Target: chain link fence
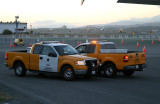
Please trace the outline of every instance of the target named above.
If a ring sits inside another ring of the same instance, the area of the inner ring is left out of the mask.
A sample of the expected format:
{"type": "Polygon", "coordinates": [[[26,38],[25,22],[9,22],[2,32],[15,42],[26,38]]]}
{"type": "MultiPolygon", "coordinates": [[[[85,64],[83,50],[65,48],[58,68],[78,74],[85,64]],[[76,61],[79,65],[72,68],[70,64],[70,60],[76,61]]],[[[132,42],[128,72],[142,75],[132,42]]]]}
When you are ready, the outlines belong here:
{"type": "Polygon", "coordinates": [[[111,41],[116,43],[114,44],[121,44],[123,38],[124,44],[124,46],[126,42],[128,44],[134,45],[138,42],[143,43],[145,42],[146,45],[146,43],[150,44],[150,41],[155,40],[155,41],[160,39],[160,35],[130,35],[124,34],[114,35],[116,34],[108,35],[81,35],[65,34],[58,35],[54,34],[56,35],[0,35],[0,42],[1,46],[8,46],[12,43],[13,43],[16,38],[20,38],[24,39],[25,45],[26,47],[30,45],[28,44],[32,44],[37,43],[43,41],[58,41],[62,43],[63,42],[70,45],[75,46],[79,43],[86,43],[84,42],[93,40],[106,41],[111,41]],[[144,42],[140,41],[143,40],[144,40],[144,42]]]}

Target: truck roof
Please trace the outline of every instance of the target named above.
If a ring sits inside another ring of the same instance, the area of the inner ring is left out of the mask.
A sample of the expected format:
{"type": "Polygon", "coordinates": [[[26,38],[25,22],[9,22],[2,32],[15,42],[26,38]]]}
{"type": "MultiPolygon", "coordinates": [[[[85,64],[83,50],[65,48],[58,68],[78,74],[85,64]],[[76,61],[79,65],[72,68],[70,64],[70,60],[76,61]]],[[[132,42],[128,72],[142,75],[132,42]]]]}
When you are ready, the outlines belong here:
{"type": "Polygon", "coordinates": [[[48,46],[63,46],[61,45],[65,46],[63,45],[69,45],[67,44],[59,43],[59,41],[43,41],[39,43],[35,43],[38,44],[40,44],[48,46]]]}
{"type": "Polygon", "coordinates": [[[43,45],[52,46],[61,46],[64,45],[62,46],[67,45],[69,44],[57,43],[51,43],[49,44],[45,44],[43,45]]]}
{"type": "Polygon", "coordinates": [[[48,43],[46,44],[38,43],[36,44],[40,44],[48,46],[58,46],[67,45],[69,44],[57,43],[48,43]]]}
{"type": "MultiPolygon", "coordinates": [[[[114,44],[114,42],[99,42],[96,44],[102,44],[100,45],[105,44],[114,44]]],[[[83,43],[80,45],[88,45],[93,43],[91,42],[89,43],[83,43]]]]}

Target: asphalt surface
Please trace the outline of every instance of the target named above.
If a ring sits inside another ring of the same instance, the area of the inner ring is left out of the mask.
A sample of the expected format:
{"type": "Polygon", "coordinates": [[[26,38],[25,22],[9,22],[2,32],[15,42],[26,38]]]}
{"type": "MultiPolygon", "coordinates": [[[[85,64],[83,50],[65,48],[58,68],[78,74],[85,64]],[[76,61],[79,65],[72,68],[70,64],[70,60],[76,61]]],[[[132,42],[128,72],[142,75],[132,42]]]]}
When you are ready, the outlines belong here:
{"type": "MultiPolygon", "coordinates": [[[[82,77],[80,77],[73,81],[64,81],[60,76],[54,76],[50,74],[44,76],[40,76],[34,73],[28,72],[26,76],[21,78],[15,76],[13,70],[8,70],[8,68],[4,66],[5,58],[4,60],[5,51],[8,50],[24,49],[25,47],[10,48],[10,47],[1,46],[0,53],[0,85],[2,85],[9,90],[13,91],[16,93],[20,94],[21,97],[9,101],[6,103],[13,104],[28,104],[30,101],[30,104],[42,103],[43,104],[81,104],[118,104],[159,104],[160,102],[160,98],[159,100],[160,94],[160,65],[159,67],[160,59],[160,43],[155,45],[149,44],[146,45],[147,57],[147,63],[148,67],[143,70],[145,71],[139,72],[135,72],[133,76],[129,77],[124,77],[120,72],[117,77],[111,79],[98,76],[91,79],[87,79],[82,77]]],[[[124,46],[118,45],[118,47],[122,48],[126,48],[129,50],[135,50],[142,51],[144,45],[140,45],[140,47],[136,47],[136,43],[134,44],[125,44],[124,46]]]]}

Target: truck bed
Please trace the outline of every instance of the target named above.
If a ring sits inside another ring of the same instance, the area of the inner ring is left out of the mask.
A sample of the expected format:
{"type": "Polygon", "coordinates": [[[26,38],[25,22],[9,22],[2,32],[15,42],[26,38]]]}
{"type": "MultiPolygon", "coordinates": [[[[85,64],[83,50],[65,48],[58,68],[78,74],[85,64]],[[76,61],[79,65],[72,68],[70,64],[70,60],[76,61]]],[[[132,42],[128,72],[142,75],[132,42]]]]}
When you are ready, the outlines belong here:
{"type": "Polygon", "coordinates": [[[27,53],[27,50],[15,50],[13,51],[8,51],[10,52],[14,52],[23,53],[27,53]]]}
{"type": "Polygon", "coordinates": [[[106,53],[118,53],[116,54],[121,53],[138,53],[142,51],[129,51],[126,49],[100,49],[100,53],[103,53],[101,54],[106,53]]]}
{"type": "Polygon", "coordinates": [[[14,62],[18,61],[19,60],[23,62],[25,65],[27,69],[29,66],[30,53],[27,53],[27,50],[15,50],[17,51],[12,51],[6,52],[7,55],[9,60],[6,60],[6,62],[10,68],[13,68],[14,62]]]}

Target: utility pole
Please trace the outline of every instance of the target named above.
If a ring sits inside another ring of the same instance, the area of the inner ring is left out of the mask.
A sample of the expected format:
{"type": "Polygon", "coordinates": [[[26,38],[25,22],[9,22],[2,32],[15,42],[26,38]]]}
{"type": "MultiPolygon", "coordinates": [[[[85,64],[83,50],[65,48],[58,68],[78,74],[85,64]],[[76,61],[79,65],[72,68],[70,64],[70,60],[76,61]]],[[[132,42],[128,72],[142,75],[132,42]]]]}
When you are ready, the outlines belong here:
{"type": "Polygon", "coordinates": [[[20,16],[15,16],[16,28],[16,35],[18,31],[18,21],[17,21],[19,17],[20,16]]]}

